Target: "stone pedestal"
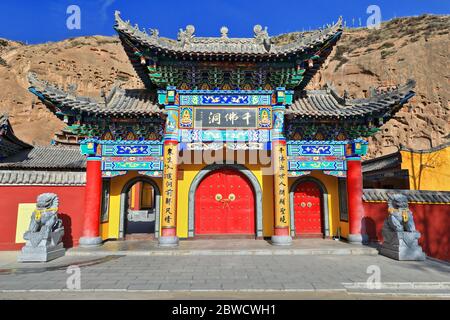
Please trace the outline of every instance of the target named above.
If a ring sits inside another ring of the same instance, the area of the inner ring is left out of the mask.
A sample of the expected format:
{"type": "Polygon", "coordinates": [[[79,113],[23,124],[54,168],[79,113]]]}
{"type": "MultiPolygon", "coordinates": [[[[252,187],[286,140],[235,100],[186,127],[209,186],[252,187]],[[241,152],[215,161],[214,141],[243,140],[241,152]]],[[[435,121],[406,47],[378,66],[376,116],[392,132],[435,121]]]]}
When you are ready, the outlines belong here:
{"type": "Polygon", "coordinates": [[[414,261],[421,261],[425,260],[426,256],[422,249],[418,243],[418,239],[420,238],[420,233],[416,231],[412,232],[396,232],[383,229],[382,232],[384,241],[379,251],[383,255],[397,260],[414,261]]]}
{"type": "Polygon", "coordinates": [[[51,233],[50,239],[44,239],[40,241],[38,245],[33,245],[32,240],[27,240],[26,245],[23,247],[21,252],[18,257],[18,262],[46,262],[61,257],[65,255],[65,250],[61,241],[61,239],[64,234],[64,230],[57,230],[51,233]]]}
{"type": "Polygon", "coordinates": [[[65,255],[65,250],[62,242],[56,246],[52,246],[46,247],[47,246],[38,247],[34,248],[30,246],[24,246],[21,252],[18,257],[18,262],[47,262],[63,256],[65,255]]]}

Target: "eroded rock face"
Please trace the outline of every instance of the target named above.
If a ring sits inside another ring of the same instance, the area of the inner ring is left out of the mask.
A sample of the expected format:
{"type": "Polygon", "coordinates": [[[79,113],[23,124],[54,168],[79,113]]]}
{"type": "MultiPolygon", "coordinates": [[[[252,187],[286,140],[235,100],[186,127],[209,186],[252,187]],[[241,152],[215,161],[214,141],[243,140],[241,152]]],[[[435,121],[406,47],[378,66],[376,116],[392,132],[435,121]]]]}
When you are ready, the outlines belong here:
{"type": "MultiPolygon", "coordinates": [[[[443,143],[450,132],[449,116],[450,78],[450,69],[448,65],[450,58],[450,16],[423,16],[419,17],[396,19],[383,24],[380,30],[359,29],[355,30],[345,30],[343,36],[323,67],[312,80],[307,89],[322,87],[327,82],[332,82],[341,94],[346,89],[352,97],[362,97],[368,94],[369,87],[389,86],[405,82],[409,77],[417,80],[416,96],[370,140],[369,157],[379,156],[396,151],[398,146],[402,144],[412,148],[423,149],[443,143]]],[[[48,144],[55,132],[63,128],[64,124],[59,120],[34,96],[27,91],[28,86],[26,75],[30,70],[35,71],[40,79],[47,80],[65,88],[72,83],[77,84],[77,93],[88,96],[98,97],[102,89],[108,91],[117,79],[124,82],[124,87],[139,88],[143,86],[131,65],[118,39],[119,38],[97,36],[76,38],[54,43],[28,46],[14,42],[0,43],[0,112],[9,112],[16,134],[29,143],[48,144]]]]}
{"type": "Polygon", "coordinates": [[[52,140],[54,133],[64,128],[65,124],[50,112],[35,96],[28,92],[28,83],[26,77],[29,71],[35,71],[39,78],[54,83],[67,90],[69,85],[76,84],[78,94],[93,97],[99,97],[101,90],[108,91],[116,81],[122,82],[124,86],[138,88],[143,86],[130,63],[118,38],[112,37],[95,36],[93,37],[83,37],[71,39],[60,42],[28,46],[15,42],[5,41],[0,43],[0,56],[5,63],[0,65],[0,112],[8,112],[14,129],[17,136],[30,143],[41,144],[47,144],[52,140]]]}
{"type": "Polygon", "coordinates": [[[367,97],[369,87],[386,87],[405,82],[409,77],[416,80],[416,96],[389,121],[370,140],[368,158],[395,152],[400,144],[416,149],[426,149],[448,141],[445,137],[450,133],[449,111],[450,107],[450,37],[450,16],[420,16],[420,17],[396,19],[383,24],[380,30],[345,30],[341,39],[322,70],[318,72],[308,87],[310,89],[323,85],[330,80],[341,94],[346,89],[352,97],[367,97]]]}

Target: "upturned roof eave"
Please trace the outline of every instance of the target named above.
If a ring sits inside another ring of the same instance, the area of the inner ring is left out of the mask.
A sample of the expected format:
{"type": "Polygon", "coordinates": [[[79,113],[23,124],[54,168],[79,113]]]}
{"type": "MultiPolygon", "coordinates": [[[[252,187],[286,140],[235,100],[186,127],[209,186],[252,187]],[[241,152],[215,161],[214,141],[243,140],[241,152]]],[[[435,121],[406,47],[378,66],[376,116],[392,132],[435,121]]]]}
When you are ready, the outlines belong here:
{"type": "MultiPolygon", "coordinates": [[[[304,38],[300,38],[292,43],[281,45],[271,43],[269,49],[264,47],[264,43],[252,42],[254,38],[213,38],[203,37],[199,39],[209,39],[217,41],[214,45],[225,47],[234,40],[247,40],[249,46],[252,50],[243,50],[236,52],[231,49],[220,51],[202,50],[196,51],[191,48],[193,44],[199,46],[195,41],[190,46],[186,47],[183,43],[177,40],[164,38],[157,36],[149,35],[138,28],[132,26],[127,22],[123,21],[120,16],[120,12],[116,12],[114,29],[122,36],[134,42],[140,46],[150,48],[165,54],[180,56],[211,57],[216,57],[260,59],[284,59],[287,57],[301,53],[307,50],[324,44],[338,36],[342,33],[342,16],[334,25],[322,30],[318,30],[308,35],[304,38]]],[[[272,40],[273,37],[268,39],[272,40]]]]}
{"type": "Polygon", "coordinates": [[[384,93],[378,93],[370,98],[362,99],[347,99],[338,96],[332,89],[320,90],[304,91],[302,96],[296,99],[292,105],[287,109],[286,113],[292,117],[309,119],[335,121],[346,121],[350,120],[355,121],[378,117],[390,118],[400,109],[402,105],[409,101],[416,93],[412,90],[415,86],[415,80],[408,80],[406,84],[398,86],[397,89],[384,93]],[[326,111],[315,99],[310,99],[310,97],[322,97],[326,96],[333,99],[334,105],[327,105],[326,111]],[[304,108],[308,105],[309,109],[304,108]]]}
{"type": "MultiPolygon", "coordinates": [[[[113,117],[118,116],[134,118],[138,116],[146,115],[147,116],[162,116],[162,111],[159,105],[148,100],[148,104],[152,109],[127,110],[126,106],[120,106],[116,108],[105,103],[101,103],[94,99],[75,95],[75,94],[66,92],[59,88],[44,81],[38,79],[36,75],[32,73],[28,74],[28,79],[30,86],[29,91],[38,97],[46,106],[51,105],[50,111],[56,114],[57,113],[57,109],[66,108],[78,114],[95,115],[106,117],[113,117]]],[[[123,95],[125,91],[118,92],[117,88],[114,88],[110,91],[115,95],[123,95]]],[[[138,97],[126,97],[130,100],[128,104],[132,104],[137,99],[141,99],[138,97]]],[[[111,101],[113,99],[109,97],[111,101]]]]}

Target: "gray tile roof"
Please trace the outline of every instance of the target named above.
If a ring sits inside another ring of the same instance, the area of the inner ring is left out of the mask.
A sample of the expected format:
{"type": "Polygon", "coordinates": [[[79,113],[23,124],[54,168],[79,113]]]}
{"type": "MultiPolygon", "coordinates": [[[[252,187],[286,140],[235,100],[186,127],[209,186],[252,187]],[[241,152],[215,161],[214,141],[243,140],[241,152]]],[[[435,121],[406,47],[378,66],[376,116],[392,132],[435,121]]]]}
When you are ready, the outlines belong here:
{"type": "Polygon", "coordinates": [[[21,151],[21,150],[28,149],[32,148],[32,146],[22,141],[16,137],[10,124],[8,114],[1,114],[0,117],[0,159],[8,157],[21,151]]]}
{"type": "Polygon", "coordinates": [[[400,169],[402,159],[401,156],[400,152],[396,152],[387,155],[368,160],[362,162],[362,173],[366,173],[374,171],[390,169],[394,168],[398,168],[400,169]]]}
{"type": "Polygon", "coordinates": [[[406,195],[408,198],[409,202],[439,203],[450,203],[450,192],[446,191],[435,191],[413,190],[407,190],[385,189],[363,189],[363,201],[387,201],[390,195],[394,193],[400,193],[406,195]]]}
{"type": "Polygon", "coordinates": [[[115,28],[119,35],[144,47],[155,49],[164,53],[182,54],[199,56],[220,55],[235,55],[253,57],[264,57],[266,58],[284,56],[295,53],[299,53],[330,40],[342,31],[342,16],[334,25],[330,25],[323,29],[301,34],[296,34],[294,41],[286,44],[276,44],[275,42],[262,27],[258,25],[254,27],[255,38],[229,38],[227,28],[221,28],[222,37],[194,37],[195,28],[187,25],[186,30],[180,30],[177,40],[159,37],[157,30],[153,29],[150,35],[145,31],[141,31],[137,25],[133,27],[128,21],[126,22],[121,19],[120,12],[116,11],[115,16],[115,28]]]}
{"type": "Polygon", "coordinates": [[[162,111],[156,102],[156,98],[155,94],[146,89],[122,89],[116,86],[102,99],[96,99],[85,97],[77,96],[72,92],[67,92],[45,81],[39,80],[34,73],[29,73],[28,78],[30,85],[29,90],[45,102],[51,102],[52,105],[57,108],[61,106],[67,107],[77,112],[82,112],[106,116],[137,116],[152,115],[162,113],[162,111]]]}
{"type": "Polygon", "coordinates": [[[0,186],[11,185],[11,186],[24,185],[59,186],[83,186],[86,182],[86,173],[78,171],[48,171],[42,170],[38,171],[34,170],[0,170],[0,186]]]}
{"type": "Polygon", "coordinates": [[[3,127],[8,126],[9,126],[9,123],[8,114],[0,114],[0,134],[2,133],[4,129],[3,127]]]}
{"type": "Polygon", "coordinates": [[[326,118],[330,119],[349,118],[358,118],[370,116],[378,117],[395,113],[401,106],[404,103],[415,94],[412,90],[415,86],[415,81],[409,80],[406,84],[398,87],[394,90],[383,92],[378,92],[369,98],[363,99],[347,99],[338,95],[333,89],[329,88],[325,90],[316,90],[302,91],[294,100],[293,104],[288,108],[286,113],[304,118],[326,118]]]}
{"type": "Polygon", "coordinates": [[[84,170],[86,163],[85,157],[81,153],[79,147],[59,146],[37,146],[29,150],[23,150],[18,153],[4,159],[0,159],[0,170],[9,169],[29,169],[70,170],[84,170]]]}

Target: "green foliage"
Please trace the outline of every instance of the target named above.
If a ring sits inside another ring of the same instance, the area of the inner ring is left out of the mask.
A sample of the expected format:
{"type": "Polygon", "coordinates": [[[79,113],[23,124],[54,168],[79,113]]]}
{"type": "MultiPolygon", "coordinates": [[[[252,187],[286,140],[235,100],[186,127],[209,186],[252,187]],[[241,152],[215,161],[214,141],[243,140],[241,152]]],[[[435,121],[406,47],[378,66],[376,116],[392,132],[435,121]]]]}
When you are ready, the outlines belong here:
{"type": "Polygon", "coordinates": [[[385,42],[377,49],[387,49],[395,46],[395,44],[391,42],[385,42]]]}
{"type": "Polygon", "coordinates": [[[385,59],[386,58],[396,52],[393,50],[382,50],[381,53],[381,59],[385,59]]]}
{"type": "Polygon", "coordinates": [[[8,65],[6,61],[2,58],[0,56],[0,65],[7,67],[8,67],[8,65]]]}

